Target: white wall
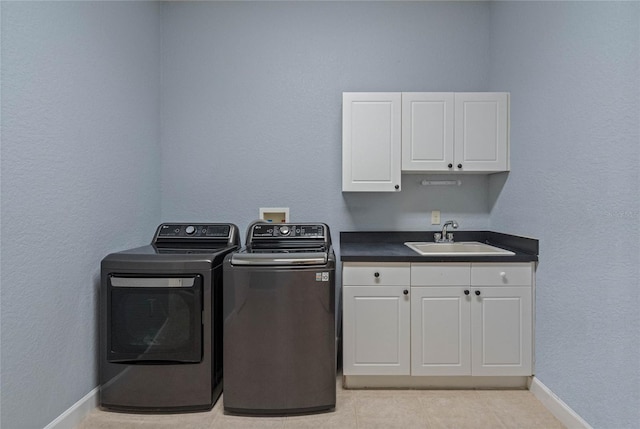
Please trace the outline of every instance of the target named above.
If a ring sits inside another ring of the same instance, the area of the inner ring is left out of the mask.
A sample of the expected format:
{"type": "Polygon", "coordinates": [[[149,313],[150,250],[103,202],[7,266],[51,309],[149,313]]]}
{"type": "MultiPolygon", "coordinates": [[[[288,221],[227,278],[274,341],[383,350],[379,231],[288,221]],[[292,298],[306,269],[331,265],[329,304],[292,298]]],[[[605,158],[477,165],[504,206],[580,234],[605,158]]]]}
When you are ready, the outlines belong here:
{"type": "Polygon", "coordinates": [[[495,204],[491,213],[491,228],[528,234],[540,239],[540,263],[537,271],[536,376],[595,428],[636,428],[640,423],[640,212],[639,208],[640,126],[640,2],[579,2],[523,3],[495,2],[492,7],[492,85],[511,89],[511,121],[512,171],[502,189],[503,177],[492,177],[491,190],[495,204]]]}
{"type": "Polygon", "coordinates": [[[2,60],[1,235],[1,426],[6,429],[43,428],[97,385],[97,297],[100,261],[107,253],[148,242],[160,218],[159,157],[159,5],[146,2],[4,2],[0,3],[2,14],[2,60]]]}

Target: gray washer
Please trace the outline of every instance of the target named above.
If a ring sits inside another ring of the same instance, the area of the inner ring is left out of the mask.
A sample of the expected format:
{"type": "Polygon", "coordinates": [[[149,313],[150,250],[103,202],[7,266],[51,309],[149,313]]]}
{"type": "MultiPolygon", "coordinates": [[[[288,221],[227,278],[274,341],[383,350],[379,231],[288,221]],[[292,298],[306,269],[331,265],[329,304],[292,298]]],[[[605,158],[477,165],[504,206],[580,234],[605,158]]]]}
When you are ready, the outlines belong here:
{"type": "Polygon", "coordinates": [[[336,400],[335,261],[328,226],[324,224],[254,224],[248,232],[247,247],[226,257],[224,263],[224,360],[225,364],[223,401],[225,411],[232,414],[263,415],[286,415],[319,412],[335,409],[336,400]]]}

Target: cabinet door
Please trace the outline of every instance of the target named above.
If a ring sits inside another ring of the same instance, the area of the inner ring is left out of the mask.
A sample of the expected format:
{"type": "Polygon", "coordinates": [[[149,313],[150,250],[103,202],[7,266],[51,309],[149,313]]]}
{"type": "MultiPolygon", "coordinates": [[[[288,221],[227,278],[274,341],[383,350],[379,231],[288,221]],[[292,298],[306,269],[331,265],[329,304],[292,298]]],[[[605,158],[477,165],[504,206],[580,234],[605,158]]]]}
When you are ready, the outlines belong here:
{"type": "Polygon", "coordinates": [[[453,150],[454,144],[454,93],[435,93],[413,92],[411,93],[402,93],[402,170],[409,171],[452,171],[454,156],[453,150]]]}
{"type": "Polygon", "coordinates": [[[509,93],[486,93],[480,92],[478,93],[455,93],[455,143],[454,151],[455,155],[454,170],[460,172],[496,172],[509,170],[509,93]]]}
{"type": "Polygon", "coordinates": [[[470,303],[471,299],[464,291],[469,291],[469,287],[414,287],[411,291],[411,375],[471,375],[470,303]]]}
{"type": "Polygon", "coordinates": [[[343,93],[343,191],[399,191],[401,187],[401,93],[343,93]]]}
{"type": "Polygon", "coordinates": [[[404,291],[409,290],[409,286],[344,286],[343,291],[343,375],[410,375],[410,301],[409,294],[405,295],[404,291]]]}
{"type": "Polygon", "coordinates": [[[472,353],[472,375],[488,376],[492,375],[525,376],[532,375],[532,287],[495,286],[497,287],[472,287],[471,319],[472,353]]]}

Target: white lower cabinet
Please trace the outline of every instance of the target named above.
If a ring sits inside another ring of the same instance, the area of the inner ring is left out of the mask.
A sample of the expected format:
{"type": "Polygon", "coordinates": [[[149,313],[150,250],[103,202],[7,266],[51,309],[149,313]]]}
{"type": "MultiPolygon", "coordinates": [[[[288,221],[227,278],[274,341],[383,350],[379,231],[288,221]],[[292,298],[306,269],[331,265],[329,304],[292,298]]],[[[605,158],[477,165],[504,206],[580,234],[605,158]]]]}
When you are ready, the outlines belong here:
{"type": "Polygon", "coordinates": [[[532,375],[532,315],[531,306],[532,296],[531,287],[473,287],[474,294],[480,291],[481,295],[471,295],[471,351],[472,363],[471,374],[483,376],[504,375],[514,376],[523,375],[532,375]]]}
{"type": "Polygon", "coordinates": [[[471,375],[470,299],[464,295],[461,287],[450,286],[448,287],[412,287],[411,330],[412,343],[411,356],[411,375],[471,375]]]}
{"type": "Polygon", "coordinates": [[[343,366],[345,375],[408,375],[410,371],[410,269],[409,263],[391,264],[344,263],[343,276],[343,366]]]}
{"type": "Polygon", "coordinates": [[[533,375],[533,320],[534,272],[532,263],[514,263],[510,264],[488,263],[481,264],[471,263],[471,301],[472,374],[485,376],[496,375],[533,375]]]}
{"type": "Polygon", "coordinates": [[[343,318],[344,340],[343,375],[476,376],[528,376],[533,374],[533,299],[534,277],[533,263],[433,263],[377,264],[345,263],[343,267],[343,283],[344,309],[343,318]]]}

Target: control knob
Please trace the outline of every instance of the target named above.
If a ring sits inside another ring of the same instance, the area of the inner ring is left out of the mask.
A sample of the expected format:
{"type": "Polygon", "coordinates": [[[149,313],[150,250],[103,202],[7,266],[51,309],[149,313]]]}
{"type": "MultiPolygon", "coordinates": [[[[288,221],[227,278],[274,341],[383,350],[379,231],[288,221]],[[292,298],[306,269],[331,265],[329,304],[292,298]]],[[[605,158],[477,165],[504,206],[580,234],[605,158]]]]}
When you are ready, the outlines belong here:
{"type": "Polygon", "coordinates": [[[290,230],[289,226],[281,226],[279,229],[281,235],[289,235],[290,231],[290,230]]]}
{"type": "Polygon", "coordinates": [[[196,228],[193,226],[190,225],[185,228],[185,233],[189,235],[195,234],[196,228]]]}

